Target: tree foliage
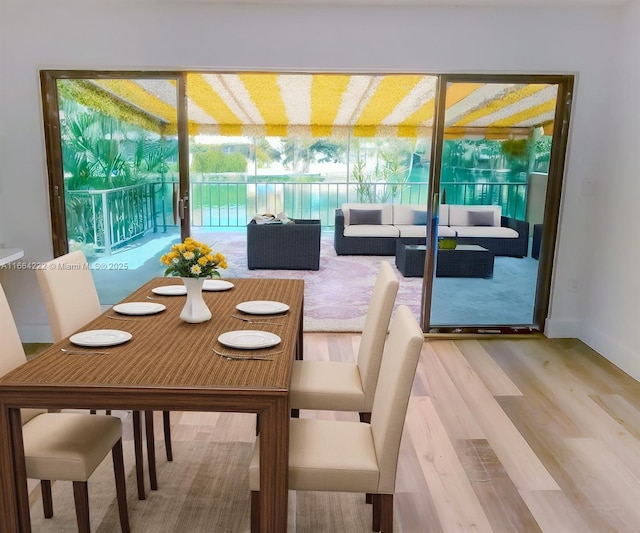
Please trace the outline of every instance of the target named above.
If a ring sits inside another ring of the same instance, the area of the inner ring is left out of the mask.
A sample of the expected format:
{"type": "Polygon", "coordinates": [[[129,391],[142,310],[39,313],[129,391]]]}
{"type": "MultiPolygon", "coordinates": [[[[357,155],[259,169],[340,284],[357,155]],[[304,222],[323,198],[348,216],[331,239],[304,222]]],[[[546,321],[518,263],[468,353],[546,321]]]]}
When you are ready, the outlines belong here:
{"type": "Polygon", "coordinates": [[[222,148],[215,146],[207,146],[198,150],[193,156],[191,168],[194,172],[209,173],[245,172],[247,168],[247,161],[245,156],[238,152],[224,153],[222,148]]]}

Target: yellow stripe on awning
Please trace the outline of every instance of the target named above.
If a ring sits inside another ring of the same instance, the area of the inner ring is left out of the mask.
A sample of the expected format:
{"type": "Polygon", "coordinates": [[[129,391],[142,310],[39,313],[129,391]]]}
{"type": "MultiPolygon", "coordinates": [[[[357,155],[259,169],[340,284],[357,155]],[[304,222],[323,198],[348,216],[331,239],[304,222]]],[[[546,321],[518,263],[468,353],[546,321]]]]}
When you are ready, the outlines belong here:
{"type": "Polygon", "coordinates": [[[206,80],[202,74],[194,73],[187,74],[187,91],[188,97],[213,119],[216,123],[220,125],[220,134],[234,136],[242,134],[242,120],[234,113],[223,99],[218,92],[214,91],[212,85],[206,80]]]}
{"type": "Polygon", "coordinates": [[[287,131],[288,119],[285,106],[282,100],[280,90],[278,86],[278,74],[273,74],[265,73],[263,74],[239,74],[238,76],[244,85],[253,102],[260,112],[265,126],[267,136],[287,136],[287,131]]]}
{"type": "MultiPolygon", "coordinates": [[[[466,114],[465,116],[450,126],[463,126],[470,125],[482,118],[494,113],[503,108],[517,102],[546,88],[546,84],[531,84],[519,89],[502,95],[496,95],[495,99],[483,103],[482,107],[466,114]]],[[[518,124],[514,121],[511,121],[512,124],[518,124]]]]}
{"type": "Polygon", "coordinates": [[[311,131],[313,136],[318,137],[326,137],[330,136],[342,101],[349,84],[350,76],[342,75],[315,75],[312,80],[311,93],[311,131]]]}
{"type": "Polygon", "coordinates": [[[368,128],[374,128],[378,125],[384,123],[385,118],[391,114],[396,107],[410,92],[423,77],[418,75],[395,75],[383,77],[355,123],[355,130],[364,131],[373,131],[368,128]]]}
{"type": "Polygon", "coordinates": [[[176,107],[166,103],[156,96],[144,89],[134,81],[119,79],[114,79],[110,80],[96,80],[97,84],[111,91],[132,104],[144,110],[153,110],[153,114],[165,120],[168,124],[168,133],[176,133],[177,128],[173,129],[177,123],[177,112],[176,107]]]}
{"type": "Polygon", "coordinates": [[[522,124],[530,122],[536,117],[537,117],[551,113],[552,117],[556,107],[556,100],[549,100],[542,103],[526,108],[503,119],[491,123],[489,127],[500,128],[507,128],[514,124],[522,124]]]}

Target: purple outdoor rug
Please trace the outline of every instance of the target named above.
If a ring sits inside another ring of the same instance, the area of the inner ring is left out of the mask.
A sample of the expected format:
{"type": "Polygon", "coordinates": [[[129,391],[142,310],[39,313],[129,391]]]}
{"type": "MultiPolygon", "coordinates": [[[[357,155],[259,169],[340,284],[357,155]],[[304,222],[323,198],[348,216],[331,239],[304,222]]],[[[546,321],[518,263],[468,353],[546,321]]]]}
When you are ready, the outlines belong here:
{"type": "MultiPolygon", "coordinates": [[[[226,255],[229,268],[221,273],[223,278],[255,277],[260,278],[296,278],[305,280],[305,313],[304,330],[308,332],[361,332],[373,285],[381,262],[388,261],[396,271],[400,282],[396,305],[406,304],[419,319],[422,291],[422,278],[405,278],[395,268],[395,258],[391,256],[337,256],[333,247],[333,234],[329,231],[322,232],[320,266],[320,271],[292,270],[248,270],[247,264],[246,229],[236,231],[208,232],[194,236],[226,255]]],[[[496,257],[494,263],[493,279],[461,278],[436,278],[433,290],[433,304],[431,312],[432,326],[457,325],[531,325],[537,277],[538,261],[531,258],[496,257]]],[[[168,235],[164,237],[155,236],[149,242],[101,259],[101,261],[120,261],[128,265],[128,270],[95,269],[93,273],[102,303],[112,306],[153,276],[163,276],[163,268],[158,258],[179,238],[168,235]]]]}
{"type": "MultiPolygon", "coordinates": [[[[226,233],[212,245],[226,255],[229,268],[221,272],[224,278],[242,277],[304,279],[305,283],[305,311],[304,330],[310,332],[314,331],[361,332],[371,293],[381,262],[386,260],[395,268],[394,257],[366,256],[337,256],[333,246],[333,233],[324,232],[321,239],[320,271],[294,270],[251,270],[247,269],[246,238],[244,234],[226,233]]],[[[400,287],[395,306],[402,304],[408,305],[419,318],[422,278],[404,278],[397,272],[400,282],[400,287]]]]}

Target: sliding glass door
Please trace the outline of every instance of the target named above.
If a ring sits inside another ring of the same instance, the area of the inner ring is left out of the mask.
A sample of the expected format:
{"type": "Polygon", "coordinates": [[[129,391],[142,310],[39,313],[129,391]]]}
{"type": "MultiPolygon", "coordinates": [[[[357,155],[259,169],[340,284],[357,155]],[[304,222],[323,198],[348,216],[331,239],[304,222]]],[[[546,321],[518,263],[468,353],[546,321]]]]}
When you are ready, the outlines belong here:
{"type": "MultiPolygon", "coordinates": [[[[163,274],[157,257],[174,242],[189,235],[220,243],[225,230],[243,236],[247,222],[258,213],[282,213],[290,218],[320,219],[324,228],[335,224],[335,210],[348,202],[408,204],[407,210],[428,210],[426,238],[423,224],[410,224],[402,230],[417,278],[424,272],[424,290],[416,289],[415,302],[425,331],[537,331],[543,328],[547,307],[568,127],[572,76],[466,75],[225,72],[144,72],[42,71],[42,80],[54,247],[55,256],[79,248],[89,256],[102,303],[111,305],[151,276],[163,274]]],[[[244,250],[244,245],[232,240],[227,250],[244,250]]],[[[242,255],[233,264],[245,265],[242,255]]],[[[228,275],[242,275],[237,268],[228,275]]]]}
{"type": "Polygon", "coordinates": [[[565,77],[511,76],[498,77],[445,76],[441,79],[432,164],[431,209],[434,214],[429,239],[424,305],[425,332],[473,332],[490,333],[538,331],[542,329],[547,307],[552,246],[547,242],[541,254],[542,235],[551,242],[555,234],[568,120],[568,105],[572,81],[565,77]]]}
{"type": "Polygon", "coordinates": [[[178,103],[182,77],[156,73],[139,76],[123,73],[76,72],[64,73],[47,71],[42,74],[48,152],[54,249],[55,256],[81,249],[87,257],[102,304],[114,304],[154,275],[163,275],[163,267],[158,260],[151,266],[149,260],[181,238],[181,223],[186,214],[177,211],[185,194],[184,178],[180,180],[181,156],[178,143],[179,115],[183,114],[178,103]]]}

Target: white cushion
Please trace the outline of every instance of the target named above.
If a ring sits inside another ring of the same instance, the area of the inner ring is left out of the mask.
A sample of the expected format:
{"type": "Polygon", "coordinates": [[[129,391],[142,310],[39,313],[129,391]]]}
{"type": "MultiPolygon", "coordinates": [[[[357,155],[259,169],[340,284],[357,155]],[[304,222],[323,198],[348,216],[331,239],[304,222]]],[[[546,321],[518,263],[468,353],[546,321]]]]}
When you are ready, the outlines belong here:
{"type": "Polygon", "coordinates": [[[427,208],[425,205],[417,204],[393,204],[393,221],[394,225],[415,225],[415,211],[427,213],[427,208]]]}
{"type": "Polygon", "coordinates": [[[456,229],[448,226],[439,225],[438,228],[438,237],[455,237],[456,235],[456,229]]]}
{"type": "Polygon", "coordinates": [[[449,224],[449,205],[445,204],[443,204],[439,206],[438,216],[439,216],[438,224],[442,226],[448,226],[449,224]]]}
{"type": "Polygon", "coordinates": [[[398,229],[400,237],[415,237],[426,238],[426,225],[399,225],[395,227],[398,229]]]}
{"type": "Polygon", "coordinates": [[[36,479],[78,481],[86,481],[121,437],[122,433],[122,424],[120,419],[114,416],[68,413],[45,413],[30,420],[22,427],[27,478],[36,479]]]}
{"type": "Polygon", "coordinates": [[[290,405],[295,408],[302,409],[317,409],[321,407],[326,410],[365,412],[365,396],[359,370],[356,364],[341,362],[317,361],[307,360],[305,361],[294,361],[290,385],[290,405]]]}
{"type": "Polygon", "coordinates": [[[342,209],[344,216],[345,227],[350,224],[349,209],[366,210],[381,210],[381,224],[393,224],[393,213],[391,204],[382,204],[360,203],[346,203],[342,205],[342,209]]]}
{"type": "Polygon", "coordinates": [[[462,226],[453,228],[450,229],[455,229],[458,233],[458,237],[478,237],[501,238],[518,238],[519,236],[518,232],[511,228],[505,227],[483,226],[462,226]]]}
{"type": "Polygon", "coordinates": [[[388,224],[383,224],[381,225],[352,225],[346,226],[342,234],[346,237],[399,237],[399,231],[395,226],[388,224]]]}
{"type": "MultiPolygon", "coordinates": [[[[309,419],[291,419],[290,426],[289,468],[289,489],[296,490],[351,492],[377,492],[379,475],[378,466],[370,425],[357,422],[309,419]]],[[[249,469],[249,485],[251,491],[258,491],[260,482],[259,469],[259,439],[257,439],[249,469]]]]}
{"type": "Polygon", "coordinates": [[[501,206],[496,206],[476,205],[472,206],[456,205],[449,205],[449,226],[470,226],[469,213],[471,211],[489,211],[493,212],[493,226],[499,227],[501,224],[501,206]]]}

